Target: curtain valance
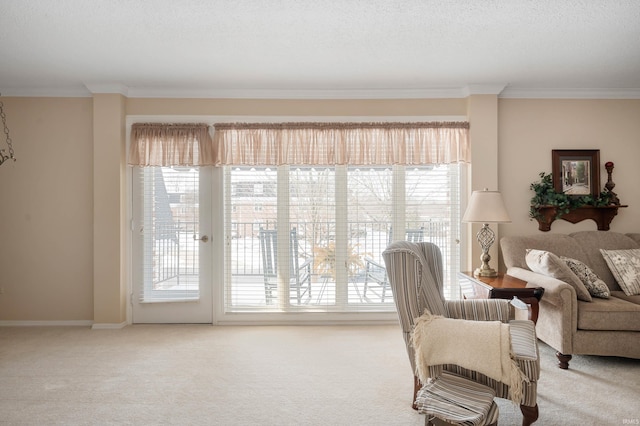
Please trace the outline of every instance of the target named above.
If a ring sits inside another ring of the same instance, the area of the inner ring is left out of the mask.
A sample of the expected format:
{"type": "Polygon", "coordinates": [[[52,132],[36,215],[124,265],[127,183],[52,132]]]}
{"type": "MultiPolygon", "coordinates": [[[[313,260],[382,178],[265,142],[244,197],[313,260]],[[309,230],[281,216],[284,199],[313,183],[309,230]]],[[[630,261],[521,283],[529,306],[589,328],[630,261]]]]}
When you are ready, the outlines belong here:
{"type": "Polygon", "coordinates": [[[140,166],[197,166],[214,164],[213,145],[209,130],[209,125],[200,123],[191,124],[141,123],[132,124],[129,164],[140,166]]]}
{"type": "Polygon", "coordinates": [[[418,122],[412,123],[222,123],[214,125],[214,135],[211,139],[209,125],[202,123],[188,124],[138,123],[132,124],[129,164],[140,166],[169,166],[238,165],[264,166],[283,165],[422,165],[470,162],[470,150],[468,136],[469,122],[418,122]]]}
{"type": "Polygon", "coordinates": [[[469,122],[420,122],[414,123],[223,123],[214,125],[214,165],[329,165],[419,165],[470,162],[470,151],[468,137],[469,122]]]}

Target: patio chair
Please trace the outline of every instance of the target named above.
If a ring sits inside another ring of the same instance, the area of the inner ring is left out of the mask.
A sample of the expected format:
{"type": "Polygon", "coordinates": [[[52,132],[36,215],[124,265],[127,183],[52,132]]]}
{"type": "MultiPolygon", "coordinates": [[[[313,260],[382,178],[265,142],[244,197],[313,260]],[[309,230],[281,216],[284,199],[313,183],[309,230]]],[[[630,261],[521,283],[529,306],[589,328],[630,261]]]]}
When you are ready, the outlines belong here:
{"type": "MultiPolygon", "coordinates": [[[[424,227],[413,229],[405,229],[405,240],[411,242],[420,242],[424,241],[424,227]]],[[[389,244],[393,243],[392,236],[392,230],[390,230],[389,235],[389,244]]]]}
{"type": "MultiPolygon", "coordinates": [[[[370,286],[374,286],[377,288],[371,291],[379,297],[382,303],[384,302],[387,295],[387,291],[390,291],[390,287],[385,267],[381,264],[369,258],[365,258],[365,279],[363,291],[363,296],[365,299],[370,286]]],[[[406,229],[405,233],[406,241],[415,242],[422,242],[424,239],[424,226],[416,229],[406,229]]],[[[390,228],[388,235],[388,244],[392,244],[392,228],[390,228]]]]}
{"type": "MultiPolygon", "coordinates": [[[[403,241],[398,241],[393,243],[382,253],[394,298],[411,366],[414,373],[414,409],[417,394],[423,384],[419,381],[412,335],[417,322],[426,311],[433,315],[456,319],[479,321],[499,321],[509,325],[510,342],[514,360],[526,379],[517,383],[521,385],[520,409],[523,415],[523,425],[528,426],[538,418],[537,392],[537,382],[540,372],[540,364],[534,324],[530,321],[515,321],[513,308],[508,300],[495,299],[445,300],[443,293],[443,279],[442,256],[439,248],[430,242],[414,243],[403,241]]],[[[490,377],[479,372],[453,364],[436,365],[433,371],[429,370],[431,377],[439,377],[438,369],[478,382],[494,390],[497,398],[510,398],[510,384],[490,377]]],[[[432,346],[438,342],[430,342],[432,346]]]]}
{"type": "MultiPolygon", "coordinates": [[[[294,294],[298,304],[301,304],[302,298],[306,295],[310,300],[311,296],[311,284],[312,258],[308,259],[301,264],[300,262],[299,243],[296,228],[292,228],[290,232],[289,252],[290,256],[289,288],[294,294]]],[[[261,227],[259,231],[259,235],[265,287],[265,299],[267,304],[272,304],[275,297],[273,292],[277,287],[277,264],[278,260],[277,230],[266,230],[261,227]]]]}

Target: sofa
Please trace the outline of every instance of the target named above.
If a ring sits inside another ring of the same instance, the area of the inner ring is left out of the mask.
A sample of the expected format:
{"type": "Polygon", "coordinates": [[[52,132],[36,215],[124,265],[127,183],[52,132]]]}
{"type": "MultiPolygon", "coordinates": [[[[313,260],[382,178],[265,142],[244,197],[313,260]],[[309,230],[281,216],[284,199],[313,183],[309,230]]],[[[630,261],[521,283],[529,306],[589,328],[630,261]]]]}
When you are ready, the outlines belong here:
{"type": "MultiPolygon", "coordinates": [[[[609,266],[611,252],[601,250],[620,250],[637,255],[632,249],[640,249],[640,233],[623,234],[610,231],[583,231],[569,234],[538,234],[530,236],[507,236],[499,241],[507,274],[526,281],[528,286],[542,287],[546,290],[539,304],[539,315],[536,327],[537,337],[555,349],[559,367],[567,370],[572,355],[588,355],[615,356],[640,359],[640,294],[629,294],[629,274],[623,275],[614,267],[609,266]],[[608,297],[584,295],[584,288],[577,287],[575,280],[581,281],[585,278],[575,274],[575,269],[570,269],[571,277],[559,266],[557,270],[543,269],[535,259],[553,259],[548,263],[565,263],[572,259],[587,266],[597,277],[608,297]],[[618,280],[623,282],[622,288],[618,280]]],[[[629,263],[638,264],[634,256],[629,263]]]]}

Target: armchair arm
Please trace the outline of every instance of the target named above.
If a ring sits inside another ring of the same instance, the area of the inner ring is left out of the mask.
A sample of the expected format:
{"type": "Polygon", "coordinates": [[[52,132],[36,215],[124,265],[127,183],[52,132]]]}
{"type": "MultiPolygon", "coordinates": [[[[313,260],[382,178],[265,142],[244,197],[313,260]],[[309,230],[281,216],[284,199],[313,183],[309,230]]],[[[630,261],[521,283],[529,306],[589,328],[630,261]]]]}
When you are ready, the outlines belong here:
{"type": "Polygon", "coordinates": [[[311,279],[313,262],[313,258],[308,258],[303,264],[299,265],[298,269],[296,272],[298,276],[298,282],[303,283],[309,281],[310,283],[311,279]]]}
{"type": "Polygon", "coordinates": [[[370,258],[366,257],[365,260],[365,283],[372,281],[379,284],[384,284],[388,282],[386,267],[370,258]]]}
{"type": "Polygon", "coordinates": [[[482,321],[496,321],[507,322],[515,316],[509,301],[501,299],[472,299],[468,300],[449,300],[445,301],[445,311],[448,318],[482,321]]]}
{"type": "Polygon", "coordinates": [[[364,257],[366,258],[364,259],[368,266],[370,265],[380,269],[385,269],[385,266],[379,263],[368,257],[364,257]]]}

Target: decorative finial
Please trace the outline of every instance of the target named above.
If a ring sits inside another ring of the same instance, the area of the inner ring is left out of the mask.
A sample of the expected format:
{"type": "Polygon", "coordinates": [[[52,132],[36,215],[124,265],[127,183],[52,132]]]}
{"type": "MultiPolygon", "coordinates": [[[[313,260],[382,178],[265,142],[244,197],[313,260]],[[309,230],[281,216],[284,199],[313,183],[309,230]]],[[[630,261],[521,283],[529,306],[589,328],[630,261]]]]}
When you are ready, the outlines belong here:
{"type": "Polygon", "coordinates": [[[610,195],[609,201],[610,205],[620,205],[619,199],[617,195],[613,190],[615,184],[612,180],[612,172],[614,167],[614,163],[610,161],[605,163],[605,167],[608,175],[608,179],[605,185],[605,189],[610,195]]]}

